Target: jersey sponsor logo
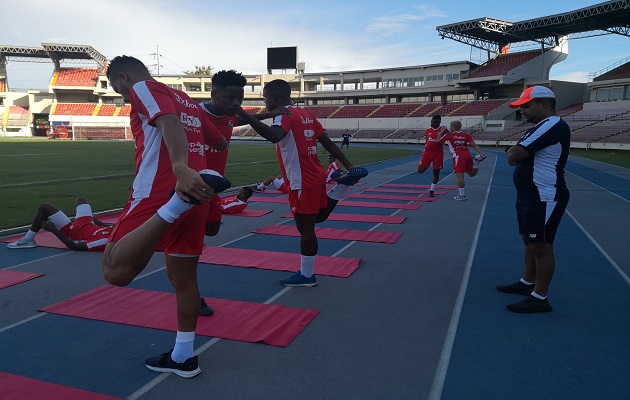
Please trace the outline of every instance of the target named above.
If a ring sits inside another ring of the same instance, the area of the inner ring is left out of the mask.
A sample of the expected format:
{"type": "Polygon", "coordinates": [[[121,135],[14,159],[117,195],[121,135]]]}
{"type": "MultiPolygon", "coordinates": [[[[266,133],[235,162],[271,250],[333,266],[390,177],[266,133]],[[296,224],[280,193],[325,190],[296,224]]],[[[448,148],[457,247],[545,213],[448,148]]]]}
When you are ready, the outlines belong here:
{"type": "Polygon", "coordinates": [[[183,105],[188,108],[190,108],[197,109],[197,105],[198,104],[189,102],[188,100],[183,98],[176,92],[174,92],[174,96],[175,96],[177,102],[183,105]]]}
{"type": "Polygon", "coordinates": [[[310,138],[314,136],[315,134],[314,130],[304,130],[304,134],[306,138],[310,138]]]}
{"type": "Polygon", "coordinates": [[[307,117],[301,116],[302,122],[304,124],[312,124],[314,121],[311,119],[307,117]]]}
{"type": "Polygon", "coordinates": [[[197,153],[201,155],[205,155],[205,145],[199,142],[189,142],[189,152],[192,153],[197,153]]]}
{"type": "Polygon", "coordinates": [[[317,146],[309,146],[307,150],[309,155],[317,155],[317,146]]]}
{"type": "Polygon", "coordinates": [[[231,120],[228,121],[228,126],[232,129],[234,126],[233,121],[231,120]]]}
{"type": "Polygon", "coordinates": [[[535,239],[537,236],[537,234],[529,234],[529,238],[535,239]]]}
{"type": "Polygon", "coordinates": [[[180,119],[181,123],[190,127],[197,128],[201,127],[201,122],[199,118],[194,116],[189,115],[183,112],[181,113],[180,114],[180,119]]]}
{"type": "Polygon", "coordinates": [[[438,139],[436,138],[429,137],[428,140],[429,142],[438,143],[438,139]]]}

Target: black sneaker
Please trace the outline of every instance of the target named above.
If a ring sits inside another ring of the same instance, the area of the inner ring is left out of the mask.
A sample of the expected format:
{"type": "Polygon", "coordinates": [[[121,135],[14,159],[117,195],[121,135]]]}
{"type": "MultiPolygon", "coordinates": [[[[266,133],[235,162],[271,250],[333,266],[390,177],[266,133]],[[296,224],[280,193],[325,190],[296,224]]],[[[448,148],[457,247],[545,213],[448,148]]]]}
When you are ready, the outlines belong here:
{"type": "Polygon", "coordinates": [[[518,294],[526,296],[530,296],[533,290],[535,285],[526,285],[520,281],[507,285],[496,285],[496,289],[501,292],[514,294],[518,294]]]}
{"type": "Polygon", "coordinates": [[[214,310],[208,305],[203,297],[201,297],[200,302],[200,307],[198,315],[201,316],[211,316],[214,314],[214,310]]]}
{"type": "Polygon", "coordinates": [[[202,372],[198,365],[198,357],[194,356],[181,363],[174,362],[171,358],[172,348],[168,353],[164,353],[157,357],[150,358],[145,361],[145,366],[152,371],[161,372],[171,372],[181,377],[187,378],[191,378],[202,372]]]}
{"type": "Polygon", "coordinates": [[[552,308],[548,300],[548,299],[541,300],[536,298],[532,296],[530,296],[524,300],[520,302],[509,304],[507,306],[508,310],[518,313],[538,313],[551,312],[552,308]]]}
{"type": "Polygon", "coordinates": [[[429,197],[431,198],[435,197],[434,191],[432,190],[430,190],[429,193],[429,197]]]}

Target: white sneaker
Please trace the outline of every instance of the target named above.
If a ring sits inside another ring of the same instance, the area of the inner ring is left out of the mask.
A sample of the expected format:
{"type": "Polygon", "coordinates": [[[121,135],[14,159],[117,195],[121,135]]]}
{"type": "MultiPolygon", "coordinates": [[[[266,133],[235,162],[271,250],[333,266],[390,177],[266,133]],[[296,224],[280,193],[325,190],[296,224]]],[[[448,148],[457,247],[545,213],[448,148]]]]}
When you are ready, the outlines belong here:
{"type": "Polygon", "coordinates": [[[37,244],[34,239],[29,241],[28,241],[23,238],[16,242],[7,244],[7,248],[14,249],[21,249],[32,248],[37,247],[37,244]]]}
{"type": "Polygon", "coordinates": [[[453,198],[455,199],[453,200],[460,201],[466,201],[466,196],[464,195],[459,195],[459,194],[453,198]]]}
{"type": "Polygon", "coordinates": [[[474,156],[473,159],[480,162],[483,161],[487,158],[487,155],[483,154],[478,154],[474,156]]]}

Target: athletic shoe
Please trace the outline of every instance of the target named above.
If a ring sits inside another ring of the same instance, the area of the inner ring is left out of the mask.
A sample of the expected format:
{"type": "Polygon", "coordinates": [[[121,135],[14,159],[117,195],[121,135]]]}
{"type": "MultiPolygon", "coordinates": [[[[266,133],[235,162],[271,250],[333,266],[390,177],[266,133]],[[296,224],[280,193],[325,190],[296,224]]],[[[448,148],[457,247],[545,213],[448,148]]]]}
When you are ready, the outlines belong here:
{"type": "MultiPolygon", "coordinates": [[[[231,187],[231,182],[226,178],[220,174],[216,171],[209,169],[205,169],[198,172],[206,184],[212,188],[215,194],[217,194],[231,187]]],[[[201,204],[199,200],[190,195],[185,193],[188,197],[190,199],[189,203],[197,205],[201,204]]]]}
{"type": "Polygon", "coordinates": [[[432,190],[430,190],[429,193],[429,197],[431,198],[435,197],[434,191],[432,190]]]}
{"type": "Polygon", "coordinates": [[[552,308],[548,300],[548,299],[541,300],[536,298],[532,296],[530,296],[524,300],[520,302],[509,304],[507,306],[508,310],[518,313],[538,313],[551,312],[552,308]]]}
{"type": "Polygon", "coordinates": [[[211,316],[214,314],[214,310],[208,305],[203,297],[201,297],[200,302],[200,308],[198,314],[200,316],[211,316]]]}
{"type": "Polygon", "coordinates": [[[527,285],[519,281],[516,282],[511,284],[505,285],[496,285],[496,289],[501,292],[513,294],[518,294],[526,296],[530,296],[534,288],[534,285],[527,285]]]}
{"type": "Polygon", "coordinates": [[[157,357],[149,358],[145,360],[145,366],[149,369],[156,372],[171,372],[183,378],[191,378],[202,372],[198,365],[198,357],[196,356],[189,358],[183,363],[178,363],[172,360],[171,356],[172,350],[167,353],[164,353],[157,357]]]}
{"type": "Polygon", "coordinates": [[[7,248],[14,249],[24,249],[37,247],[37,243],[34,239],[30,240],[25,240],[25,238],[23,238],[15,242],[7,244],[7,248]]]}
{"type": "Polygon", "coordinates": [[[303,275],[298,270],[298,272],[280,281],[280,283],[286,286],[293,287],[312,287],[317,286],[317,281],[315,275],[309,278],[308,278],[303,275]]]}
{"type": "Polygon", "coordinates": [[[459,194],[453,198],[455,199],[453,200],[462,201],[466,201],[466,196],[464,195],[459,195],[459,194]]]}
{"type": "Polygon", "coordinates": [[[473,157],[474,159],[475,160],[480,162],[485,160],[487,157],[487,155],[483,154],[478,154],[473,157]]]}
{"type": "Polygon", "coordinates": [[[331,175],[331,179],[340,184],[351,186],[355,184],[362,178],[368,175],[367,169],[360,167],[354,167],[347,170],[341,169],[334,171],[331,175]]]}

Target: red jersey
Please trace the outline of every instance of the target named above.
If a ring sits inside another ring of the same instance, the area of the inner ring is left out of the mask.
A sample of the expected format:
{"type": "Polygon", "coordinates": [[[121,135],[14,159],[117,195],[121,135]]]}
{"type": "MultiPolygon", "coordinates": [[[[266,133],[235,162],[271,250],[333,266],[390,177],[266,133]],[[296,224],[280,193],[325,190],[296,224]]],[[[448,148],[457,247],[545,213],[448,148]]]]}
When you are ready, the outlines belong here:
{"type": "MultiPolygon", "coordinates": [[[[231,139],[233,128],[238,125],[238,118],[236,115],[232,116],[227,115],[219,116],[212,113],[204,104],[200,104],[201,108],[207,113],[208,118],[211,122],[214,125],[229,144],[231,139]]],[[[206,156],[207,168],[214,170],[223,175],[226,167],[228,154],[228,149],[221,151],[219,151],[207,145],[205,146],[206,156]]]]}
{"type": "Polygon", "coordinates": [[[228,197],[221,200],[221,206],[223,214],[233,214],[242,212],[247,206],[249,204],[235,197],[228,197]]]}
{"type": "MultiPolygon", "coordinates": [[[[424,151],[427,152],[443,152],[443,142],[438,142],[440,135],[441,127],[436,128],[430,127],[426,131],[426,141],[424,151]]],[[[448,131],[445,132],[448,133],[448,131]]]]}
{"type": "Polygon", "coordinates": [[[168,150],[162,138],[162,133],[155,125],[155,118],[165,114],[174,114],[179,118],[185,130],[189,146],[188,161],[188,166],[193,169],[199,171],[206,168],[205,145],[214,145],[219,143],[222,137],[218,131],[208,119],[205,113],[196,102],[183,92],[175,90],[157,81],[149,80],[136,83],[131,90],[129,95],[131,106],[130,123],[135,142],[135,151],[136,175],[133,185],[132,198],[137,199],[158,196],[167,197],[176,185],[176,179],[173,173],[168,150]]]}
{"type": "Polygon", "coordinates": [[[108,242],[108,239],[114,227],[104,226],[98,226],[94,224],[93,216],[85,216],[74,219],[75,221],[63,227],[60,231],[62,233],[70,239],[74,241],[84,241],[89,251],[100,251],[104,250],[105,246],[108,242]]]}
{"type": "Polygon", "coordinates": [[[443,141],[447,142],[451,151],[452,155],[458,154],[464,152],[469,152],[468,145],[474,141],[471,135],[468,133],[460,131],[456,131],[451,133],[444,137],[443,141]]]}
{"type": "Polygon", "coordinates": [[[326,181],[327,183],[331,183],[335,181],[331,178],[331,176],[334,172],[335,171],[341,169],[336,161],[330,164],[326,172],[327,176],[327,180],[326,181]]]}
{"type": "Polygon", "coordinates": [[[272,125],[281,126],[286,134],[276,145],[277,154],[283,176],[292,191],[324,185],[326,180],[326,172],[317,156],[317,146],[318,138],[324,134],[324,129],[313,114],[303,109],[293,106],[287,106],[291,111],[292,115],[280,115],[274,118],[272,125]]]}

